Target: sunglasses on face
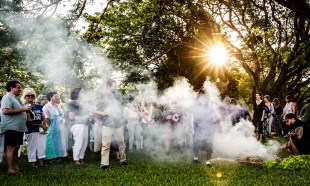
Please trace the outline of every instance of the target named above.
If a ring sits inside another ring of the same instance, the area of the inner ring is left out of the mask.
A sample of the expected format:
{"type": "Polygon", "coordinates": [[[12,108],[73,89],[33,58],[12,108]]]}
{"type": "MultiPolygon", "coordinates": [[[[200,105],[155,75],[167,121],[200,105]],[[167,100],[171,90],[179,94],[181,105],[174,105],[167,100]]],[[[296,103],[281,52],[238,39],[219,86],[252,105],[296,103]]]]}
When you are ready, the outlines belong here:
{"type": "Polygon", "coordinates": [[[32,95],[25,95],[27,96],[24,96],[29,98],[30,97],[34,98],[36,96],[32,95]]]}

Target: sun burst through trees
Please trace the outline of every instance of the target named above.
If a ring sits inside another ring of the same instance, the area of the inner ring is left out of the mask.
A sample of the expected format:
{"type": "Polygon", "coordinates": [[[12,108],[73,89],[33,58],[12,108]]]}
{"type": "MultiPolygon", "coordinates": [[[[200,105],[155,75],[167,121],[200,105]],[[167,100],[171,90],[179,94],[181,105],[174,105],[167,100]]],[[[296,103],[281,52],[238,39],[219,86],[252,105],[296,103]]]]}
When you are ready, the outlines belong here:
{"type": "Polygon", "coordinates": [[[225,63],[227,59],[227,52],[225,48],[220,44],[218,44],[214,46],[209,49],[208,57],[207,55],[209,61],[214,65],[216,66],[220,66],[225,65],[225,63]]]}

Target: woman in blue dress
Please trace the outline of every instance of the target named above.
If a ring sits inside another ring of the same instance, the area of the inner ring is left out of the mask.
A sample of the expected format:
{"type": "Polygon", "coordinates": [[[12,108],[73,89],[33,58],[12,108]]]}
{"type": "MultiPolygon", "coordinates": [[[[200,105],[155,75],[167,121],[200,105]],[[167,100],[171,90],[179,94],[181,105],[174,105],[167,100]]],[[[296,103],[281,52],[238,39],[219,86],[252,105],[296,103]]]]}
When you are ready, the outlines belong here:
{"type": "Polygon", "coordinates": [[[49,101],[43,108],[43,110],[45,117],[45,122],[49,125],[47,133],[46,146],[46,155],[45,159],[51,159],[65,157],[68,155],[67,150],[66,135],[64,115],[64,111],[60,105],[59,106],[60,100],[59,95],[55,92],[51,92],[46,95],[49,101]]]}

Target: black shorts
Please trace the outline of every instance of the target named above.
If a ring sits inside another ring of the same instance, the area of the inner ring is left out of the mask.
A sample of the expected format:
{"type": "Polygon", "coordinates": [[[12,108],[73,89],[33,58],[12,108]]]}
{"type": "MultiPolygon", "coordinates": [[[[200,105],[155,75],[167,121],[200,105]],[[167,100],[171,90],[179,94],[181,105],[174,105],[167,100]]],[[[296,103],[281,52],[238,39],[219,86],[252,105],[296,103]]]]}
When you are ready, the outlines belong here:
{"type": "Polygon", "coordinates": [[[309,143],[305,143],[305,142],[298,140],[294,138],[292,138],[292,140],[294,144],[298,150],[300,155],[304,155],[304,154],[308,155],[310,154],[309,143]]]}
{"type": "Polygon", "coordinates": [[[22,132],[10,130],[4,132],[5,140],[5,144],[6,148],[8,146],[15,146],[22,145],[23,143],[23,135],[24,133],[22,132]]]}

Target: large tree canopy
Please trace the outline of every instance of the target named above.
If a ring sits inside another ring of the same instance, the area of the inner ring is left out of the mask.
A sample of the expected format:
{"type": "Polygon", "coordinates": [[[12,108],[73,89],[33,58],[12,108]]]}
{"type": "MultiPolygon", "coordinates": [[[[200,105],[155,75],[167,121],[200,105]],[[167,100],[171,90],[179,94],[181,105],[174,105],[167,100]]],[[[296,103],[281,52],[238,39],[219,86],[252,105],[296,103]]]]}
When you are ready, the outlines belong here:
{"type": "Polygon", "coordinates": [[[205,79],[205,73],[200,73],[201,67],[193,60],[189,51],[191,47],[195,47],[195,42],[199,43],[195,37],[203,34],[210,37],[215,28],[211,18],[201,6],[191,1],[171,1],[157,0],[145,1],[136,0],[122,2],[110,1],[110,5],[103,14],[99,14],[96,16],[86,16],[90,23],[89,28],[84,37],[90,41],[95,42],[102,46],[107,48],[108,57],[116,60],[115,64],[127,74],[127,81],[144,81],[150,78],[155,77],[161,90],[171,86],[175,77],[180,76],[184,76],[189,79],[192,83],[200,86],[205,79]]]}
{"type": "MultiPolygon", "coordinates": [[[[88,56],[82,51],[86,51],[87,45],[84,41],[76,40],[76,34],[71,30],[77,20],[84,10],[86,1],[78,1],[74,4],[70,14],[63,18],[59,17],[58,18],[54,15],[58,7],[63,1],[59,0],[39,1],[31,1],[27,0],[11,1],[4,0],[0,2],[0,62],[1,66],[0,71],[0,86],[4,87],[5,82],[11,79],[18,79],[26,86],[34,87],[38,92],[44,92],[56,88],[56,83],[53,79],[46,77],[47,72],[46,63],[53,58],[58,57],[62,55],[62,59],[57,61],[65,61],[70,68],[62,75],[62,83],[60,89],[74,85],[83,85],[88,87],[93,85],[91,79],[95,74],[90,75],[85,72],[85,64],[88,56]],[[59,51],[63,52],[60,55],[59,51]]],[[[5,90],[1,89],[0,94],[4,94],[5,90]]],[[[58,68],[63,65],[58,63],[58,68]]]]}
{"type": "Polygon", "coordinates": [[[220,32],[224,35],[223,43],[228,47],[231,57],[237,59],[236,64],[230,64],[229,73],[225,73],[224,81],[235,77],[231,68],[238,63],[251,79],[253,95],[256,91],[283,99],[286,94],[290,94],[300,101],[309,97],[309,26],[308,12],[301,13],[295,10],[303,3],[306,10],[310,5],[305,1],[291,2],[285,0],[285,4],[270,0],[251,0],[189,1],[183,0],[165,1],[157,0],[141,1],[137,0],[133,1],[112,1],[105,11],[95,16],[86,16],[90,23],[88,31],[84,36],[90,41],[95,42],[106,48],[108,55],[118,63],[120,68],[126,71],[131,81],[135,78],[145,74],[146,70],[152,72],[151,76],[155,77],[159,85],[166,86],[161,81],[166,83],[178,76],[184,76],[192,82],[197,79],[197,75],[210,75],[210,71],[198,64],[202,61],[199,57],[199,52],[203,51],[205,46],[212,44],[212,33],[220,32]]]}
{"type": "MultiPolygon", "coordinates": [[[[164,89],[172,85],[174,79],[180,76],[185,76],[194,87],[199,88],[207,75],[213,80],[220,79],[219,86],[223,93],[236,97],[244,97],[243,92],[251,87],[253,95],[256,91],[276,97],[282,98],[287,94],[294,96],[299,102],[309,97],[309,22],[309,2],[305,0],[202,0],[195,1],[187,0],[133,0],[129,1],[115,0],[106,1],[106,7],[94,16],[84,13],[87,5],[94,2],[91,0],[78,0],[71,8],[70,14],[62,19],[69,35],[75,33],[72,29],[82,15],[88,20],[89,24],[88,30],[83,36],[86,40],[103,48],[110,59],[114,60],[116,66],[126,74],[126,82],[143,82],[153,79],[157,82],[159,88],[164,89]],[[227,66],[222,68],[215,68],[206,57],[209,49],[214,43],[214,33],[221,33],[224,37],[220,40],[230,53],[230,58],[227,62],[227,66]]],[[[4,19],[3,13],[17,13],[22,16],[41,21],[47,17],[51,17],[64,0],[33,1],[27,0],[21,0],[11,1],[5,0],[0,2],[0,39],[1,84],[13,77],[30,82],[41,84],[38,80],[43,78],[40,74],[25,68],[26,55],[20,48],[26,41],[14,32],[4,19]]],[[[88,60],[87,55],[81,54],[76,49],[72,57],[67,59],[73,70],[76,78],[85,80],[84,62],[88,60]]],[[[32,31],[26,34],[39,33],[32,27],[32,31]]]]}
{"type": "Polygon", "coordinates": [[[309,96],[309,47],[310,42],[309,39],[309,20],[302,17],[298,14],[278,4],[271,0],[264,0],[260,1],[254,0],[247,0],[239,1],[235,0],[227,1],[222,0],[218,1],[211,1],[208,7],[210,12],[215,18],[226,37],[226,43],[230,46],[232,51],[243,67],[253,79],[254,90],[260,91],[264,94],[268,94],[282,98],[287,94],[294,96],[300,100],[302,100],[309,96]],[[231,33],[235,33],[240,41],[239,45],[232,43],[229,38],[231,33]]]}

